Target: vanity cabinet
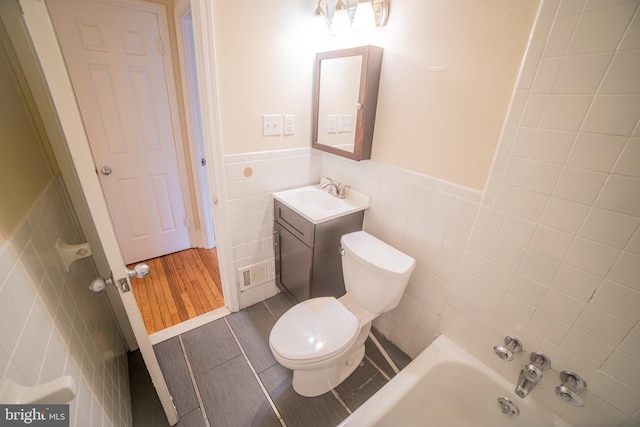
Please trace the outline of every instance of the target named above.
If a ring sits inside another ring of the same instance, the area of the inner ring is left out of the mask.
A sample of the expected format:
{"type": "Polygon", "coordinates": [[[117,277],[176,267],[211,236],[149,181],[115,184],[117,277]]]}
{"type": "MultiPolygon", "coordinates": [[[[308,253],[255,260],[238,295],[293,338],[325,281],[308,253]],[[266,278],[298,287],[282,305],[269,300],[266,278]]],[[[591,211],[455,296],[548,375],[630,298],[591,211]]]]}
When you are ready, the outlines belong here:
{"type": "Polygon", "coordinates": [[[311,298],[323,296],[330,296],[341,297],[345,292],[340,251],[340,239],[342,235],[352,232],[362,230],[364,211],[359,211],[315,224],[305,218],[278,200],[274,200],[274,238],[276,277],[276,284],[280,289],[289,293],[299,302],[311,298]]]}

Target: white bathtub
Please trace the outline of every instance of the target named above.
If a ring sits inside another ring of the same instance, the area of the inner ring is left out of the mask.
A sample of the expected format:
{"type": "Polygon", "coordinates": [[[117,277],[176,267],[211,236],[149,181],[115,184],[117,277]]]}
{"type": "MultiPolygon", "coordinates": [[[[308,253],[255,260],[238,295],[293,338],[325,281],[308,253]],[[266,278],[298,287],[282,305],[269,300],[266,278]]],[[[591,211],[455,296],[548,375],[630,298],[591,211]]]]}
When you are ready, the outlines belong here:
{"type": "Polygon", "coordinates": [[[567,423],[535,402],[531,398],[521,399],[514,394],[515,384],[509,382],[483,363],[445,337],[440,336],[403,370],[343,422],[340,427],[402,426],[453,427],[571,427],[567,423]],[[520,412],[518,416],[504,415],[496,399],[504,395],[517,405],[520,412]]]}

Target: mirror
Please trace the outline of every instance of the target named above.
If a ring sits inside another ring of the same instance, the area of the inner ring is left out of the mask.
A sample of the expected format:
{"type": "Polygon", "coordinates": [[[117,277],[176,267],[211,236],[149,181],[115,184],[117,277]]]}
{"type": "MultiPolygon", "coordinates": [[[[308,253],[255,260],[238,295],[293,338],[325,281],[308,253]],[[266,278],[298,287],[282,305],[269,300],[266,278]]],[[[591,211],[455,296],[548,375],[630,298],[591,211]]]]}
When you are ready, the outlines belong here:
{"type": "Polygon", "coordinates": [[[383,48],[374,46],[358,47],[316,54],[315,69],[312,142],[311,147],[355,160],[363,160],[370,159],[378,92],[383,48]]]}

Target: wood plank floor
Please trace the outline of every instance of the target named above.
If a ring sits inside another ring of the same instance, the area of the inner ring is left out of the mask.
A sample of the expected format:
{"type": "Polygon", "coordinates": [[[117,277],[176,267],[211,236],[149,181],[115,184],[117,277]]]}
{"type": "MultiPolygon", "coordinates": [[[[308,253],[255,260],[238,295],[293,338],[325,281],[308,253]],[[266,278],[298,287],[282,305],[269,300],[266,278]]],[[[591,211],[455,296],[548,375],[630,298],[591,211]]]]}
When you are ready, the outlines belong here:
{"type": "Polygon", "coordinates": [[[147,332],[151,334],[213,310],[220,307],[224,306],[216,248],[210,249],[193,248],[187,250],[144,261],[149,265],[151,272],[146,278],[142,279],[135,278],[131,280],[132,289],[144,321],[147,332]]]}

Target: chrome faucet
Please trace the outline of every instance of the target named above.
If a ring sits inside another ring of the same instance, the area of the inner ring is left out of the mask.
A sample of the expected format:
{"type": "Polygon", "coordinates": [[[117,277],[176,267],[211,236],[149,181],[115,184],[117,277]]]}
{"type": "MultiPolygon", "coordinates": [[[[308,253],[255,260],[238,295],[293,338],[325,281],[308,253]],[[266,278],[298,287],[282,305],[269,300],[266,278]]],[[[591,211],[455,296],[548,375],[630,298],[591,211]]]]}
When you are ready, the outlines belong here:
{"type": "Polygon", "coordinates": [[[322,189],[330,188],[326,191],[330,194],[342,199],[346,198],[346,191],[345,193],[346,188],[350,188],[350,186],[341,184],[336,182],[330,178],[326,178],[327,182],[323,183],[321,186],[322,189]]]}
{"type": "Polygon", "coordinates": [[[551,365],[550,360],[546,355],[540,352],[532,352],[530,356],[531,363],[528,363],[520,372],[517,385],[515,389],[515,394],[524,399],[536,386],[543,379],[543,370],[548,369],[551,365]]]}

